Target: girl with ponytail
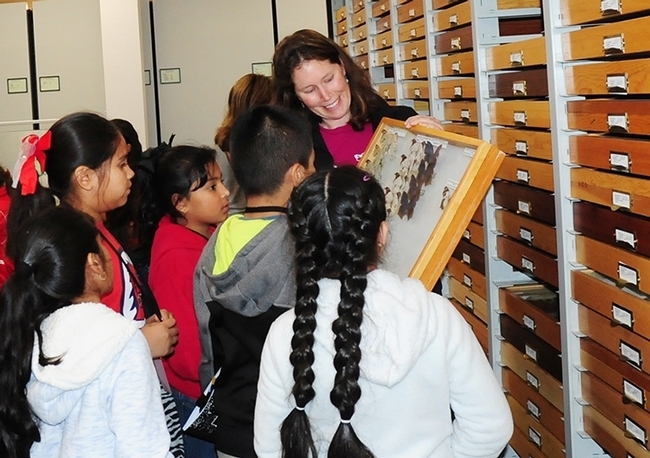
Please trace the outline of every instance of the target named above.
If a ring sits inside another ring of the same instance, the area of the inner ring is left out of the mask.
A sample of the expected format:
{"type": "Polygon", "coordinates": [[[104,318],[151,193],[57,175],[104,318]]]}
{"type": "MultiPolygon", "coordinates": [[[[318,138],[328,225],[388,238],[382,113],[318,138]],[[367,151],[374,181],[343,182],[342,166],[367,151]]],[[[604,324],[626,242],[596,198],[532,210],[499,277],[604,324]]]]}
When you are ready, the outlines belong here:
{"type": "Polygon", "coordinates": [[[297,291],[296,307],[279,317],[271,327],[263,349],[254,424],[255,450],[259,458],[335,458],[406,457],[410,458],[497,457],[512,435],[512,418],[503,393],[480,346],[466,322],[446,299],[428,291],[418,280],[401,278],[379,268],[381,251],[388,239],[384,193],[376,180],[363,171],[350,167],[342,167],[326,172],[320,172],[307,180],[296,190],[289,204],[289,216],[296,245],[297,291]]]}

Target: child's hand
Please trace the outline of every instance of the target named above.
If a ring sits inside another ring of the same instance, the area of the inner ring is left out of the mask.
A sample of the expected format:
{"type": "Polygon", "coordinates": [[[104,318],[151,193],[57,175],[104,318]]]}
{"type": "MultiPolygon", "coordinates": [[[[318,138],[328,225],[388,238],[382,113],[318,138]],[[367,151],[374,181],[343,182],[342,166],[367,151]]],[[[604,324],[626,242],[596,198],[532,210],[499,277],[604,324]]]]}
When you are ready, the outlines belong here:
{"type": "Polygon", "coordinates": [[[142,331],[148,343],[153,358],[159,358],[171,354],[178,342],[179,331],[174,318],[167,310],[161,310],[162,322],[155,315],[148,318],[146,324],[143,326],[142,331]]]}

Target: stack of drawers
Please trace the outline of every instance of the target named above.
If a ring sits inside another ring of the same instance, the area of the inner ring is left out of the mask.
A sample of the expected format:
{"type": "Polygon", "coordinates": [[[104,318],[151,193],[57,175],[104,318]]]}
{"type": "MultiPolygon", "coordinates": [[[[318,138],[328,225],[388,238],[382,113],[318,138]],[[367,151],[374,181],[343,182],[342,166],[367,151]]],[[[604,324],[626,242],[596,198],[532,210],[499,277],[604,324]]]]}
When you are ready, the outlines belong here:
{"type": "Polygon", "coordinates": [[[369,50],[368,35],[368,28],[366,22],[366,13],[364,0],[353,0],[352,5],[351,28],[348,39],[350,43],[348,51],[358,65],[365,69],[369,69],[369,63],[368,54],[369,50]]]}
{"type": "Polygon", "coordinates": [[[429,73],[426,40],[426,31],[424,15],[424,0],[397,0],[397,6],[398,52],[396,53],[399,82],[401,89],[402,99],[411,100],[416,111],[425,114],[430,113],[429,100],[429,73]]]}
{"type": "Polygon", "coordinates": [[[395,104],[397,95],[397,91],[394,79],[394,62],[393,33],[391,19],[391,4],[390,0],[379,0],[372,5],[371,22],[368,30],[372,30],[370,39],[371,47],[370,59],[373,70],[372,78],[376,85],[377,92],[390,104],[395,104]]]}
{"type": "Polygon", "coordinates": [[[336,35],[335,39],[338,44],[344,49],[348,51],[349,42],[348,35],[347,12],[347,7],[343,6],[337,10],[335,14],[336,28],[336,35]]]}
{"type": "Polygon", "coordinates": [[[585,431],[613,457],[650,456],[647,450],[650,431],[650,416],[647,395],[650,385],[650,367],[646,359],[650,354],[650,323],[647,317],[650,298],[650,242],[644,238],[650,228],[650,103],[649,59],[643,57],[649,52],[650,2],[609,0],[593,4],[576,0],[566,0],[562,16],[564,25],[596,24],[563,34],[562,39],[563,59],[568,62],[565,73],[567,94],[585,99],[567,102],[568,128],[588,133],[570,137],[570,155],[572,163],[579,166],[571,170],[571,196],[581,201],[573,203],[574,229],[580,234],[576,236],[576,260],[589,269],[572,271],[572,295],[578,306],[580,331],[587,336],[581,340],[581,365],[587,370],[581,374],[583,398],[590,405],[585,408],[585,431]]]}

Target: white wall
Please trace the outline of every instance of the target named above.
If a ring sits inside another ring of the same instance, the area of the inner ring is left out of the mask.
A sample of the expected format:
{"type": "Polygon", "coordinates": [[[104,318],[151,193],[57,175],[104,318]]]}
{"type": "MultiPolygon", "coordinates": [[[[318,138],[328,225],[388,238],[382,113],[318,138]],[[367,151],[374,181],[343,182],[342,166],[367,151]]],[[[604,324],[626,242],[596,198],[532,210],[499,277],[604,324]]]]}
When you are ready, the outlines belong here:
{"type": "Polygon", "coordinates": [[[313,29],[327,36],[328,32],[327,21],[327,4],[325,0],[277,0],[278,26],[279,38],[280,40],[284,37],[300,29],[313,29]]]}
{"type": "Polygon", "coordinates": [[[31,119],[31,105],[30,101],[31,95],[29,68],[26,10],[25,4],[1,4],[0,9],[0,121],[21,120],[31,119]],[[28,78],[28,92],[23,94],[7,94],[7,78],[28,78]]]}

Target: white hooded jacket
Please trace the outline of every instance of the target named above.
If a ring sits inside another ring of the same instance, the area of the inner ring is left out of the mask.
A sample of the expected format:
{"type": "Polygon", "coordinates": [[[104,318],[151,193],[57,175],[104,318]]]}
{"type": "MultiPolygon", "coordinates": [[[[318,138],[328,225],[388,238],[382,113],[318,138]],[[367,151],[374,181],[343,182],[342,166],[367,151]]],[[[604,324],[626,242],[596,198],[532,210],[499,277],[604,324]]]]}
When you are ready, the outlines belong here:
{"type": "Polygon", "coordinates": [[[121,316],[101,303],[83,303],[68,306],[58,310],[44,320],[41,326],[44,356],[52,358],[61,357],[60,364],[43,366],[39,364],[39,347],[36,339],[32,357],[32,377],[27,386],[27,397],[38,424],[41,440],[33,444],[30,453],[32,457],[100,458],[107,457],[167,457],[169,448],[169,435],[166,427],[157,378],[148,345],[136,323],[121,316]]]}
{"type": "MultiPolygon", "coordinates": [[[[509,440],[513,430],[512,417],[504,395],[470,327],[447,300],[426,290],[420,282],[412,279],[403,280],[391,273],[377,269],[369,273],[361,335],[360,385],[362,394],[350,423],[359,437],[376,457],[405,458],[489,458],[498,456],[509,440]],[[450,419],[452,409],[456,420],[450,419]]],[[[282,422],[294,407],[292,367],[289,361],[295,311],[290,310],[278,318],[271,327],[263,350],[255,416],[255,449],[259,458],[282,457],[279,429],[282,422]]],[[[325,457],[332,437],[340,422],[339,412],[331,403],[329,397],[335,375],[333,360],[335,352],[331,324],[337,317],[340,287],[339,280],[322,279],[319,284],[314,351],[315,397],[306,407],[319,457],[325,457]]]]}

